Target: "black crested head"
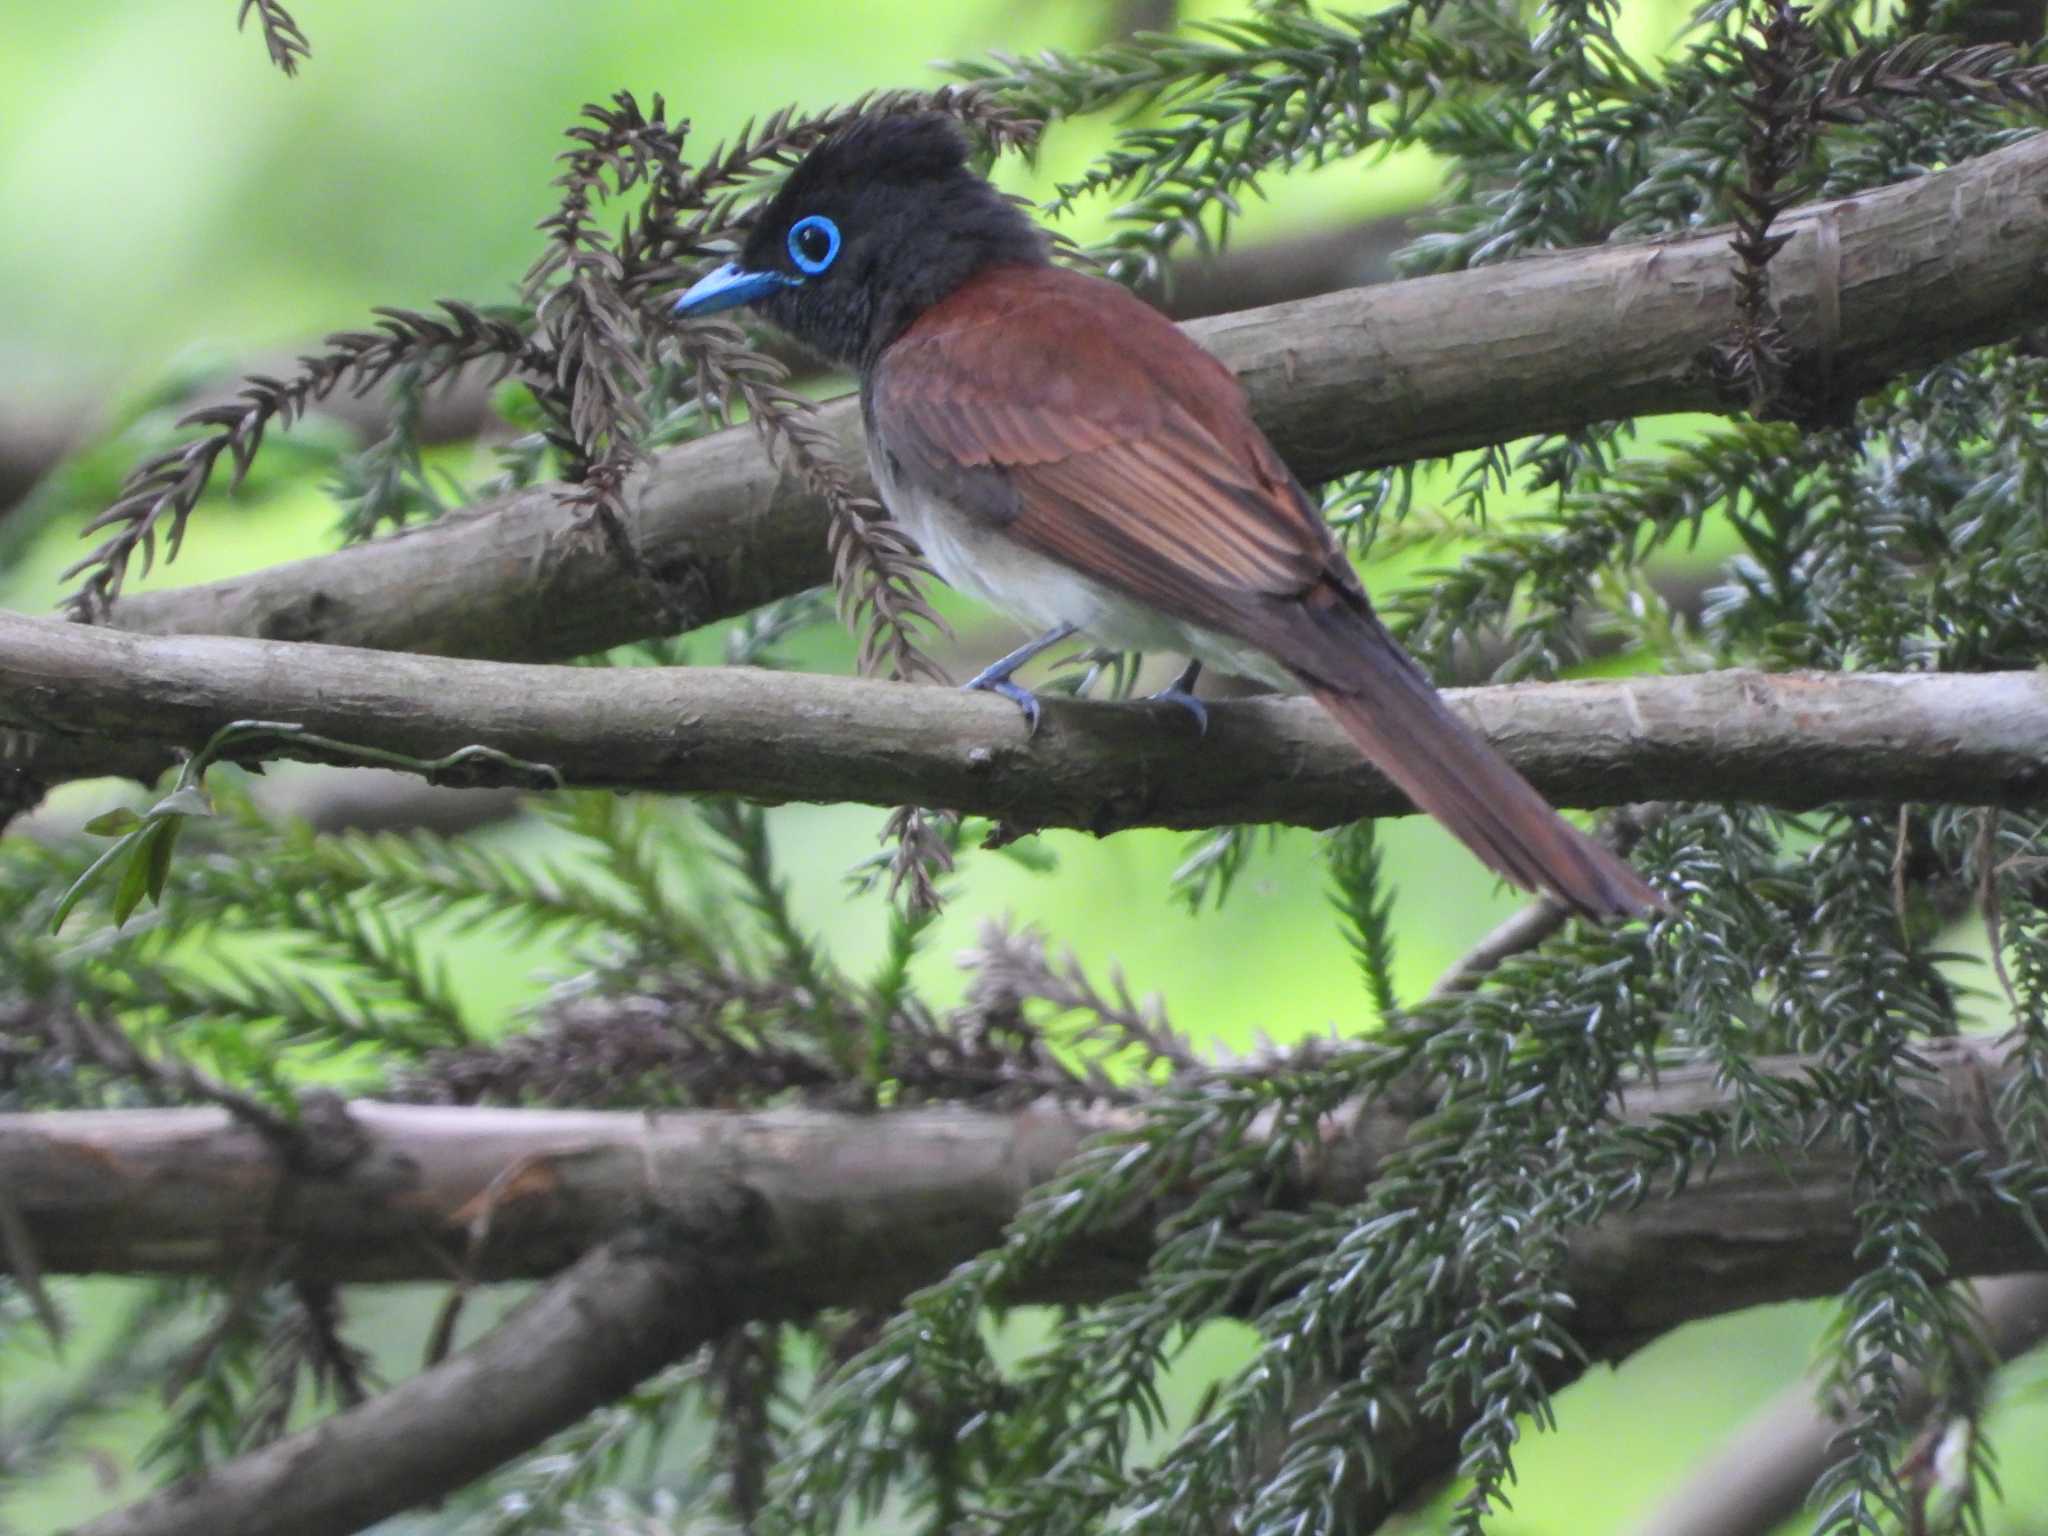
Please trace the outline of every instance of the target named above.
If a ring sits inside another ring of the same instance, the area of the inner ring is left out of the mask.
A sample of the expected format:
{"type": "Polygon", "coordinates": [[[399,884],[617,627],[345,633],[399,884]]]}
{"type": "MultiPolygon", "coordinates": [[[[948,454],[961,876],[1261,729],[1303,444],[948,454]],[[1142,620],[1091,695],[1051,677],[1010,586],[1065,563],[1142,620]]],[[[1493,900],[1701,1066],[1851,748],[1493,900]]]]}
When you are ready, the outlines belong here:
{"type": "Polygon", "coordinates": [[[786,282],[755,302],[765,318],[827,356],[864,369],[916,316],[983,268],[1003,264],[1045,264],[1047,238],[1019,207],[968,166],[968,139],[956,120],[941,113],[920,113],[862,118],[822,142],[798,165],[755,223],[738,264],[748,271],[776,271],[786,282]]]}

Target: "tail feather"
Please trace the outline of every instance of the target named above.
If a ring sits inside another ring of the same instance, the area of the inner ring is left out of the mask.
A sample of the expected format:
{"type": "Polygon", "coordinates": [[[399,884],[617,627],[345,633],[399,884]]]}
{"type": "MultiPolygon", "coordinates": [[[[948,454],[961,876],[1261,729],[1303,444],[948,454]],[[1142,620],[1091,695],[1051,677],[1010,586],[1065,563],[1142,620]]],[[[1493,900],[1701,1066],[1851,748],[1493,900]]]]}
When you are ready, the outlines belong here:
{"type": "Polygon", "coordinates": [[[1520,886],[1547,894],[1579,914],[1599,919],[1637,916],[1668,908],[1664,897],[1623,860],[1559,816],[1542,797],[1499,753],[1454,715],[1425,676],[1375,621],[1369,621],[1376,635],[1366,666],[1348,668],[1343,690],[1306,675],[1301,680],[1374,765],[1424,811],[1445,825],[1487,866],[1520,886]]]}

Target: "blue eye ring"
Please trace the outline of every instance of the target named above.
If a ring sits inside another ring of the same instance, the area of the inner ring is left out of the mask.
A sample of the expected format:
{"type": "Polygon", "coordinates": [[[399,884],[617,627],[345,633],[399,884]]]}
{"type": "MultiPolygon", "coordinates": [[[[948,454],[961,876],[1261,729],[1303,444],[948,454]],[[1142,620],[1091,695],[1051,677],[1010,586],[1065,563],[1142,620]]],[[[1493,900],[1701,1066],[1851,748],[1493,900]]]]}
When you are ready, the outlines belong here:
{"type": "Polygon", "coordinates": [[[840,250],[841,238],[837,225],[829,218],[819,215],[811,215],[801,219],[791,226],[787,239],[787,249],[791,260],[800,271],[809,275],[817,275],[829,268],[840,250]],[[820,234],[825,238],[821,255],[817,238],[820,234]]]}

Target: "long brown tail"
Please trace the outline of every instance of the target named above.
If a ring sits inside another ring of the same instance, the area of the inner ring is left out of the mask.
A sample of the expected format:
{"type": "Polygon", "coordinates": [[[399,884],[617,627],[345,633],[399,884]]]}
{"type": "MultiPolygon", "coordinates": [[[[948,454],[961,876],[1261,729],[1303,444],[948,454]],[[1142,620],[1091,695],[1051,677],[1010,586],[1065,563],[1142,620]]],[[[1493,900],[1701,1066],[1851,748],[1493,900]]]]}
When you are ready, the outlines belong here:
{"type": "Polygon", "coordinates": [[[1350,686],[1341,691],[1308,676],[1301,679],[1371,761],[1421,809],[1441,822],[1490,868],[1518,885],[1548,894],[1580,914],[1598,919],[1634,916],[1667,909],[1666,899],[1620,858],[1562,819],[1533,787],[1487,743],[1452,714],[1429,681],[1375,620],[1370,622],[1376,634],[1364,667],[1347,669],[1350,686]]]}

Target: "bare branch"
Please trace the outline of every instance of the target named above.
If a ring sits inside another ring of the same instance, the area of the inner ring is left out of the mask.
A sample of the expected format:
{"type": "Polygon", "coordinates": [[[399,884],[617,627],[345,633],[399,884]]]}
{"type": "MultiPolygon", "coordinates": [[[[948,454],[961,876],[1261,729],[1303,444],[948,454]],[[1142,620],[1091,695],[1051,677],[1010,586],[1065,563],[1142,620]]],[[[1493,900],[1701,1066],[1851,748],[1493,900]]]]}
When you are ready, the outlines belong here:
{"type": "MultiPolygon", "coordinates": [[[[274,1244],[289,1276],[350,1282],[446,1279],[486,1198],[491,1202],[490,1236],[472,1258],[479,1282],[546,1276],[662,1212],[693,1221],[743,1188],[764,1205],[770,1241],[748,1261],[745,1319],[800,1316],[823,1307],[889,1303],[997,1240],[1029,1190],[1053,1176],[1093,1135],[1135,1125],[1139,1110],[1038,1102],[1007,1112],[946,1108],[866,1114],[800,1109],[747,1113],[496,1109],[352,1102],[345,1108],[359,1154],[316,1175],[294,1174],[265,1138],[219,1109],[68,1111],[0,1115],[0,1184],[11,1189],[47,1272],[220,1273],[274,1244]]],[[[1674,1200],[1651,1200],[1581,1236],[1574,1260],[1587,1335],[1632,1334],[1768,1300],[1827,1293],[1858,1271],[1856,1165],[1852,1151],[1825,1138],[1797,1153],[1729,1153],[1674,1200]]],[[[1997,1133],[1982,1111],[2011,1070],[2000,1044],[1968,1037],[1928,1042],[1933,1116],[1958,1167],[1967,1153],[1999,1156],[1997,1133]]],[[[2023,1212],[1954,1198],[1932,1225],[1960,1274],[2009,1273],[2040,1261],[2023,1212]]],[[[1301,1198],[1355,1202],[1372,1176],[1374,1149],[1400,1144],[1409,1110],[1366,1108],[1326,1148],[1301,1198]]],[[[1036,1280],[1030,1300],[1081,1300],[1130,1284],[1150,1245],[1147,1227],[1135,1223],[1036,1280]]],[[[1673,1070],[1628,1090],[1620,1112],[1632,1123],[1701,1112],[1724,1102],[1710,1067],[1673,1070]]],[[[1759,1072],[1796,1077],[1802,1060],[1760,1060],[1759,1072]]]]}
{"type": "Polygon", "coordinates": [[[363,1150],[322,1177],[294,1178],[264,1137],[216,1109],[61,1111],[0,1116],[0,1185],[10,1189],[46,1272],[221,1272],[277,1246],[289,1276],[359,1281],[446,1280],[462,1266],[479,1282],[544,1277],[662,1212],[700,1213],[740,1185],[768,1204],[779,1247],[759,1256],[749,1287],[759,1317],[790,1316],[836,1304],[887,1304],[995,1241],[1032,1186],[1051,1178],[1090,1134],[1132,1123],[1130,1110],[1078,1110],[1042,1101],[1007,1114],[928,1109],[876,1115],[795,1110],[750,1114],[406,1106],[352,1101],[346,1116],[363,1150]],[[471,1228],[488,1209],[489,1237],[472,1248],[471,1228]]]}
{"type": "Polygon", "coordinates": [[[372,831],[423,829],[447,836],[515,816],[521,803],[515,791],[500,789],[468,790],[435,786],[389,769],[355,768],[294,774],[252,787],[255,800],[270,817],[303,820],[319,832],[346,830],[372,831]]]}
{"type": "MultiPolygon", "coordinates": [[[[755,799],[928,805],[992,816],[1018,827],[1202,827],[1264,821],[1319,826],[1412,810],[1310,701],[1273,697],[1212,703],[1209,735],[1196,747],[1172,707],[1048,700],[1035,738],[1002,699],[944,689],[744,668],[564,669],[214,637],[154,638],[0,613],[0,725],[96,739],[67,762],[72,773],[118,771],[141,745],[199,747],[226,723],[256,716],[368,748],[434,758],[473,744],[553,767],[567,784],[652,791],[741,793],[755,799]]],[[[2037,673],[1816,675],[1736,672],[1467,689],[1449,697],[1553,801],[1574,807],[1699,797],[1799,809],[1843,799],[2031,806],[2048,797],[2048,679],[2037,673]]],[[[320,749],[282,739],[266,754],[321,756],[320,749]]]]}

